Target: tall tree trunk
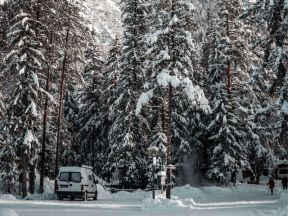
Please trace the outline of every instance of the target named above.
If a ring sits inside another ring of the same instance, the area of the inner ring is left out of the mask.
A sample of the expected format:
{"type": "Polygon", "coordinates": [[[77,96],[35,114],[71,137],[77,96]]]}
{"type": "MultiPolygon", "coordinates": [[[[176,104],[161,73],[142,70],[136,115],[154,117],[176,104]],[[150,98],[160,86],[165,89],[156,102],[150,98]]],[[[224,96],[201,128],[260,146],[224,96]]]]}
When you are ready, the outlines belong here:
{"type": "Polygon", "coordinates": [[[28,164],[28,157],[26,153],[24,152],[22,159],[22,167],[23,165],[22,174],[22,196],[23,198],[27,196],[27,172],[28,166],[27,168],[28,164]]]}
{"type": "MultiPolygon", "coordinates": [[[[167,173],[167,182],[166,197],[167,199],[171,199],[171,187],[172,189],[171,181],[172,171],[169,167],[172,163],[172,96],[173,98],[172,91],[172,86],[170,81],[168,88],[168,92],[167,117],[166,135],[167,139],[167,166],[168,164],[167,173]]],[[[177,54],[175,48],[175,28],[172,32],[170,36],[170,46],[172,51],[171,56],[172,54],[172,60],[173,64],[172,68],[175,68],[176,64],[176,56],[177,54]]],[[[175,0],[172,0],[171,10],[172,12],[171,17],[174,17],[175,15],[176,8],[175,7],[176,5],[175,0]]]]}
{"type": "Polygon", "coordinates": [[[91,160],[92,164],[93,170],[96,171],[95,162],[96,155],[95,154],[95,130],[93,127],[92,136],[92,144],[91,148],[92,154],[91,153],[92,157],[92,162],[91,160]]]}
{"type": "Polygon", "coordinates": [[[31,164],[29,164],[30,169],[29,172],[29,192],[30,194],[34,194],[35,192],[35,175],[36,177],[35,173],[36,175],[35,170],[35,164],[34,162],[31,164]]]}
{"type": "MultiPolygon", "coordinates": [[[[27,159],[27,169],[29,166],[29,192],[30,194],[34,194],[35,192],[35,181],[36,175],[35,168],[36,170],[36,165],[34,160],[29,161],[29,159],[27,159]]],[[[36,15],[36,19],[39,23],[41,13],[40,0],[38,0],[37,3],[36,15]]],[[[32,147],[31,150],[31,154],[30,159],[35,157],[36,151],[35,147],[32,147]]],[[[38,28],[39,26],[37,22],[36,25],[36,37],[39,38],[39,33],[38,28]]]]}
{"type": "MultiPolygon", "coordinates": [[[[228,61],[226,66],[227,66],[226,72],[227,76],[227,92],[229,96],[230,97],[231,97],[232,89],[232,80],[231,71],[231,67],[230,52],[227,53],[228,57],[228,61]]],[[[229,15],[228,4],[226,1],[226,12],[227,10],[226,19],[226,35],[228,39],[230,37],[229,22],[229,15]]]]}
{"type": "MultiPolygon", "coordinates": [[[[47,122],[48,110],[48,106],[49,98],[47,94],[45,98],[44,111],[43,126],[42,145],[41,153],[40,172],[40,186],[39,190],[41,194],[44,193],[44,186],[45,168],[46,158],[45,154],[46,150],[46,134],[47,122]]],[[[47,76],[45,92],[46,91],[48,94],[50,90],[50,80],[51,76],[50,71],[50,64],[52,48],[48,50],[49,56],[47,70],[47,76]]],[[[53,42],[53,34],[51,31],[50,36],[50,44],[54,43],[53,42]]]]}
{"type": "MultiPolygon", "coordinates": [[[[167,165],[173,164],[172,163],[172,136],[171,132],[172,128],[172,86],[170,82],[168,89],[168,98],[167,109],[166,128],[167,146],[167,165]]],[[[166,197],[167,199],[171,199],[171,174],[172,170],[168,168],[167,169],[167,184],[166,197]]]]}
{"type": "Polygon", "coordinates": [[[55,172],[55,189],[54,187],[55,193],[57,188],[56,182],[56,178],[58,174],[59,168],[59,153],[61,148],[60,147],[61,133],[60,135],[61,129],[61,123],[62,117],[63,103],[65,83],[65,79],[66,75],[65,76],[66,71],[67,55],[68,44],[69,36],[69,27],[67,27],[66,33],[65,46],[65,50],[63,62],[61,78],[60,89],[60,95],[59,108],[57,126],[57,132],[56,151],[55,172]]]}

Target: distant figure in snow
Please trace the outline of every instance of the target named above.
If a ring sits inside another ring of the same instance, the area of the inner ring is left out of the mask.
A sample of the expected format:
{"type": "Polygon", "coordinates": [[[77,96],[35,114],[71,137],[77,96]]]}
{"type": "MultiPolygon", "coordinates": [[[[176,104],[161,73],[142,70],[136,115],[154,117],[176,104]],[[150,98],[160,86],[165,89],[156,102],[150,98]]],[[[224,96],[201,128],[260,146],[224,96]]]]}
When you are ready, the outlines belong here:
{"type": "Polygon", "coordinates": [[[237,172],[237,168],[236,165],[232,171],[231,178],[232,183],[233,181],[234,187],[235,187],[237,175],[238,171],[237,172]]]}
{"type": "Polygon", "coordinates": [[[288,178],[286,177],[285,177],[282,179],[282,183],[283,189],[286,189],[287,191],[288,178]]]}
{"type": "Polygon", "coordinates": [[[266,185],[270,185],[269,186],[271,192],[271,195],[273,195],[273,191],[275,184],[273,179],[272,176],[269,180],[268,184],[266,185]]]}

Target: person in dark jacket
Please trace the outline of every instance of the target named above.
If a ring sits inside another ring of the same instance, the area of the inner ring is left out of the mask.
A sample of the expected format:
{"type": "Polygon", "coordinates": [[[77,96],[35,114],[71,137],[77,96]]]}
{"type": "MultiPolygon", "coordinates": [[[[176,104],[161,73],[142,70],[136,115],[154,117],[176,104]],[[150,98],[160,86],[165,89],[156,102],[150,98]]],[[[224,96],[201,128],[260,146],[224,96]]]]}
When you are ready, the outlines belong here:
{"type": "Polygon", "coordinates": [[[282,183],[283,189],[286,189],[287,191],[288,178],[286,177],[285,177],[282,179],[282,183]]]}
{"type": "Polygon", "coordinates": [[[273,191],[275,184],[273,179],[272,176],[269,180],[268,184],[266,185],[270,185],[269,186],[271,192],[271,195],[273,195],[273,191]]]}

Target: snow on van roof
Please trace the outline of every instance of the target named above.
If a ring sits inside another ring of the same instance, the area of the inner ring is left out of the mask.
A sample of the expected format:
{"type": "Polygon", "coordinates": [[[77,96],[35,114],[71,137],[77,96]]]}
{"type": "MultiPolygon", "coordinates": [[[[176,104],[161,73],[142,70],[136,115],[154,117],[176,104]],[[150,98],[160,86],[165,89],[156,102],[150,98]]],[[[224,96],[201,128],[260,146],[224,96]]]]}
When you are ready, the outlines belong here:
{"type": "Polygon", "coordinates": [[[93,167],[84,165],[82,165],[82,168],[93,169],[93,167]]]}
{"type": "Polygon", "coordinates": [[[275,163],[276,166],[281,165],[287,164],[288,166],[288,160],[280,160],[275,163]]]}
{"type": "Polygon", "coordinates": [[[68,166],[64,167],[60,167],[60,171],[70,171],[75,170],[73,171],[78,170],[84,169],[82,167],[78,167],[74,166],[76,167],[72,166],[68,166]]]}
{"type": "Polygon", "coordinates": [[[80,170],[84,168],[85,169],[91,169],[91,170],[94,168],[89,166],[83,165],[81,167],[75,166],[66,166],[60,167],[60,170],[62,171],[66,171],[70,170],[68,171],[73,170],[80,170]]]}

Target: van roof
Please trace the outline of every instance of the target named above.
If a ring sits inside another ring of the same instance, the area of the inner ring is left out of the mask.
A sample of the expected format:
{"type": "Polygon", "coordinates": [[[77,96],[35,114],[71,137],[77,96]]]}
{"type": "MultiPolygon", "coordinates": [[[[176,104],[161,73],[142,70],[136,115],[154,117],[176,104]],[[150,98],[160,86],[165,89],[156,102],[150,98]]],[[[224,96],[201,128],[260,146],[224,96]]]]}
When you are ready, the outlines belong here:
{"type": "Polygon", "coordinates": [[[86,166],[79,167],[73,166],[68,166],[64,167],[60,167],[60,171],[64,172],[67,171],[81,171],[83,169],[92,169],[90,167],[86,166]]]}
{"type": "Polygon", "coordinates": [[[283,165],[288,165],[288,160],[280,160],[275,163],[276,166],[283,165]]]}

